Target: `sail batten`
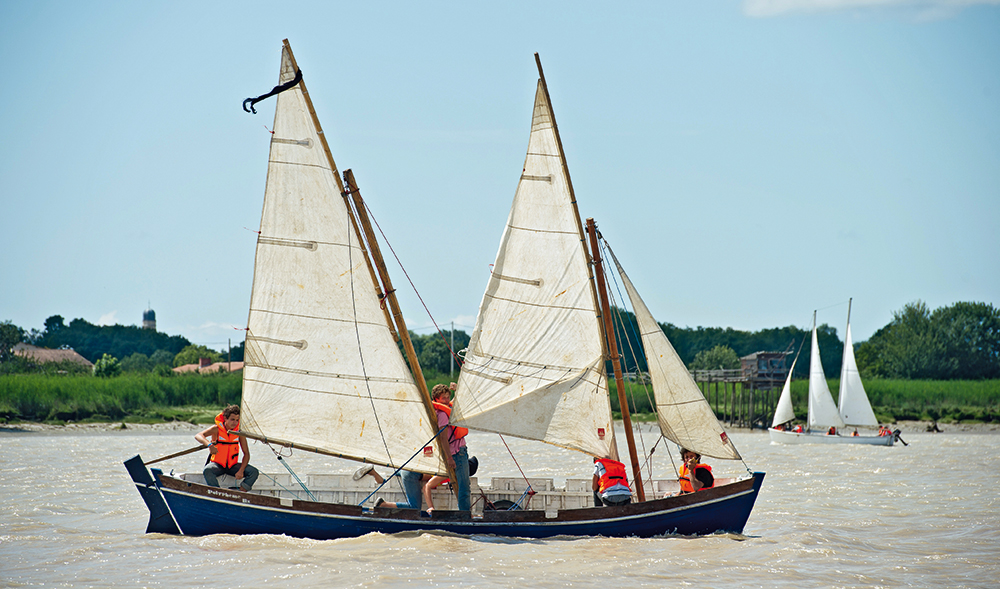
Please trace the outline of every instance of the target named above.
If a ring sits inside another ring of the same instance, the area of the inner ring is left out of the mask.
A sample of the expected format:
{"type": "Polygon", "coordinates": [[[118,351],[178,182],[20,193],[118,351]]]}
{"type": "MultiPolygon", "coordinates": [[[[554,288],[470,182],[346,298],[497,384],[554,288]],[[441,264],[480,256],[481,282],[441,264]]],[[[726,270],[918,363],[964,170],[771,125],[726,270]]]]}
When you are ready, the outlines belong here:
{"type": "MultiPolygon", "coordinates": [[[[377,295],[378,288],[364,258],[364,246],[357,233],[331,159],[324,150],[312,148],[325,144],[301,83],[277,95],[261,224],[257,243],[247,336],[247,363],[244,368],[241,427],[245,432],[272,440],[288,440],[301,447],[316,448],[330,454],[397,467],[416,455],[406,468],[427,473],[446,472],[440,452],[423,452],[436,434],[436,424],[430,424],[423,399],[396,344],[377,295]]],[[[289,49],[283,49],[280,82],[292,81],[295,70],[289,49]]]]}

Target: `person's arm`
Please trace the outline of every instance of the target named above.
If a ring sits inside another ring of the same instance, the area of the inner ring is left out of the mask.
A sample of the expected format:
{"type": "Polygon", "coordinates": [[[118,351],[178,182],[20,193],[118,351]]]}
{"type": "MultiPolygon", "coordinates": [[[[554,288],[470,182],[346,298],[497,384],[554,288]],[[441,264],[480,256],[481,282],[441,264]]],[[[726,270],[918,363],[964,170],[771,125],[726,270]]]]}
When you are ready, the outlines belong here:
{"type": "Polygon", "coordinates": [[[236,479],[240,479],[244,478],[244,471],[249,462],[250,456],[246,437],[241,436],[239,437],[240,443],[240,447],[243,455],[240,467],[235,476],[236,479]]]}
{"type": "Polygon", "coordinates": [[[699,489],[709,488],[714,486],[714,476],[711,472],[706,469],[700,469],[696,471],[696,477],[700,484],[699,489]]]}
{"type": "Polygon", "coordinates": [[[215,455],[218,451],[218,450],[215,444],[215,439],[218,434],[218,427],[214,425],[205,430],[196,434],[195,437],[196,441],[209,448],[211,455],[215,455]]]}
{"type": "Polygon", "coordinates": [[[446,434],[450,431],[445,426],[449,425],[449,419],[447,414],[440,410],[436,410],[438,424],[438,428],[440,430],[439,436],[444,435],[445,444],[444,444],[447,449],[445,458],[448,465],[453,472],[456,468],[454,460],[451,454],[451,444],[448,436],[446,434]]]}
{"type": "Polygon", "coordinates": [[[703,483],[698,478],[696,474],[697,472],[697,468],[698,460],[693,458],[686,463],[687,469],[687,478],[691,485],[694,492],[698,491],[703,487],[703,483]]]}

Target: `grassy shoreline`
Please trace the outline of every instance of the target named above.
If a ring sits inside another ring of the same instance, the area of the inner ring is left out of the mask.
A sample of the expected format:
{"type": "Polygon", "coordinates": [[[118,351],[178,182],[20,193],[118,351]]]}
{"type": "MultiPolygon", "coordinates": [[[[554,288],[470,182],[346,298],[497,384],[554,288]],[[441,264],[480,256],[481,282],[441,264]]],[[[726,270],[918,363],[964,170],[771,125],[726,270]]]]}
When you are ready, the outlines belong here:
{"type": "MultiPolygon", "coordinates": [[[[180,422],[210,424],[223,406],[241,402],[242,373],[227,373],[162,376],[153,374],[126,374],[110,378],[98,378],[88,375],[53,375],[21,374],[0,376],[0,424],[19,423],[38,423],[56,425],[71,423],[125,423],[146,424],[180,422]]],[[[978,423],[1000,423],[1000,380],[978,381],[909,381],[871,378],[865,385],[878,418],[884,422],[921,421],[945,424],[978,423]]],[[[648,386],[630,382],[626,384],[638,410],[633,413],[633,420],[640,422],[656,421],[650,403],[648,386]]],[[[793,404],[797,415],[806,416],[808,381],[800,380],[792,383],[793,404]]],[[[427,386],[457,380],[457,376],[430,374],[427,386]]],[[[612,407],[619,419],[617,397],[612,385],[612,407]]],[[[831,391],[837,391],[838,380],[829,380],[831,391]]],[[[710,393],[708,397],[713,406],[718,399],[710,393]]]]}

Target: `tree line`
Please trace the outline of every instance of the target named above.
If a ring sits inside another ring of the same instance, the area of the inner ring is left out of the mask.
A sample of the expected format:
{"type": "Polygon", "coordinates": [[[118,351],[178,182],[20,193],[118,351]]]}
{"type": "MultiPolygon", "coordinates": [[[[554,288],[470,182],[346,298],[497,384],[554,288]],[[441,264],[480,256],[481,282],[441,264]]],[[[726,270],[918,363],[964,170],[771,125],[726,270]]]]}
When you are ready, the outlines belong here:
{"type": "MultiPolygon", "coordinates": [[[[866,341],[855,344],[855,354],[862,377],[943,380],[960,379],[971,380],[1000,378],[1000,310],[985,302],[961,302],[931,311],[924,302],[916,301],[893,313],[893,319],[866,341]]],[[[47,318],[43,331],[26,331],[8,321],[0,322],[0,372],[32,371],[22,360],[12,354],[12,347],[21,341],[46,348],[70,347],[95,364],[108,356],[119,364],[110,371],[168,373],[170,367],[195,363],[204,356],[216,361],[243,361],[243,343],[232,348],[232,355],[193,344],[182,336],[173,336],[135,326],[98,326],[77,318],[67,324],[60,314],[47,318]]],[[[794,326],[749,331],[711,327],[681,328],[669,323],[659,324],[686,366],[692,369],[739,368],[739,358],[760,351],[790,353],[788,362],[811,332],[794,326]]],[[[445,331],[422,335],[409,332],[422,369],[432,379],[451,373],[452,357],[468,346],[471,337],[463,330],[445,331]]],[[[617,338],[623,350],[623,369],[628,372],[647,371],[635,316],[631,312],[615,308],[617,338]]],[[[831,378],[839,374],[844,344],[834,327],[824,324],[816,328],[824,372],[831,378]]],[[[811,351],[808,342],[802,348],[794,376],[807,377],[811,351]]],[[[456,376],[461,361],[455,358],[456,376]]]]}

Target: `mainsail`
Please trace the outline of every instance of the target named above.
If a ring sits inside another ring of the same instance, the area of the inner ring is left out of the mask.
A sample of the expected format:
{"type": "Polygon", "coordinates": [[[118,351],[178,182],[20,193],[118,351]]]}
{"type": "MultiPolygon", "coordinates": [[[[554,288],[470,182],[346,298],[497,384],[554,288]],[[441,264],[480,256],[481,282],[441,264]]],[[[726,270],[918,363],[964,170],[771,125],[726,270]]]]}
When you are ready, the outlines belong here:
{"type": "Polygon", "coordinates": [[[658,422],[663,436],[685,448],[706,456],[722,459],[740,459],[740,455],[730,441],[707,401],[661,328],[651,314],[613,253],[613,258],[632,305],[639,328],[655,398],[658,422]]]}
{"type": "Polygon", "coordinates": [[[815,320],[815,315],[812,335],[809,386],[808,411],[808,424],[810,429],[823,429],[833,426],[840,428],[845,427],[840,414],[830,392],[822,366],[818,342],[815,320]]]}
{"type": "Polygon", "coordinates": [[[851,426],[865,426],[876,427],[878,423],[864,389],[856,363],[853,348],[850,324],[848,320],[845,336],[844,348],[839,393],[839,410],[844,423],[851,426]]]}
{"type": "MultiPolygon", "coordinates": [[[[388,326],[360,243],[334,166],[301,83],[277,96],[260,233],[257,244],[246,344],[241,430],[281,443],[287,443],[378,464],[400,466],[415,453],[419,455],[405,467],[425,473],[446,472],[438,451],[425,454],[422,450],[435,435],[436,424],[430,424],[426,406],[388,326]]],[[[283,50],[279,85],[293,80],[297,71],[288,47],[283,50]]]]}
{"type": "Polygon", "coordinates": [[[524,167],[459,378],[453,420],[465,427],[537,440],[602,457],[617,457],[604,362],[601,329],[577,212],[570,191],[570,186],[543,81],[538,81],[530,137],[524,167]]]}

